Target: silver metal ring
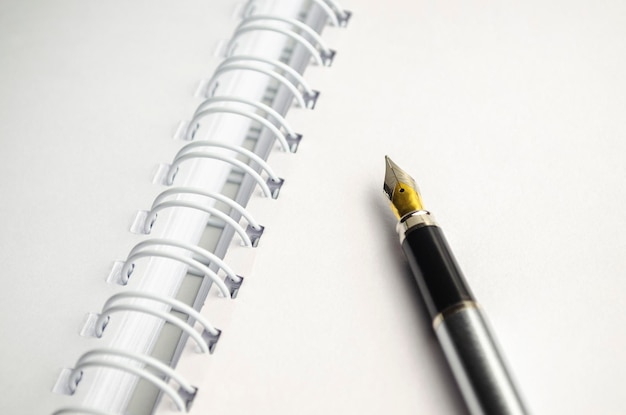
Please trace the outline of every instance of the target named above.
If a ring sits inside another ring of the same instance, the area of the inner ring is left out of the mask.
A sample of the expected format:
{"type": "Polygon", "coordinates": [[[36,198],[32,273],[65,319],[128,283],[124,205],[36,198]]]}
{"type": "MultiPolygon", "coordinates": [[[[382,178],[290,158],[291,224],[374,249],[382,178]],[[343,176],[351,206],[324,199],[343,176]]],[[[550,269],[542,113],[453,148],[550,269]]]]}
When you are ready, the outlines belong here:
{"type": "Polygon", "coordinates": [[[396,227],[400,239],[400,243],[403,243],[405,238],[406,233],[409,229],[418,228],[426,226],[439,226],[429,211],[423,210],[419,210],[408,214],[401,218],[396,227]]]}

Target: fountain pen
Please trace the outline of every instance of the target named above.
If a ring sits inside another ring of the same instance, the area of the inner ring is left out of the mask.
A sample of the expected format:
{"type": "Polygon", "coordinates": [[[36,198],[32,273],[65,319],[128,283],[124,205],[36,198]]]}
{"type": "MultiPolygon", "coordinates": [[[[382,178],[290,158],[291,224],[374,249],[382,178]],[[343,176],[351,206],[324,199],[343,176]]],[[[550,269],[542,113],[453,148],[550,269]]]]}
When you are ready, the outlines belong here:
{"type": "Polygon", "coordinates": [[[481,309],[474,297],[450,249],[441,229],[428,211],[424,209],[418,188],[414,180],[386,156],[386,166],[384,192],[391,202],[391,207],[399,221],[397,227],[401,244],[431,319],[433,328],[461,392],[470,413],[496,415],[523,414],[527,412],[481,309]]]}

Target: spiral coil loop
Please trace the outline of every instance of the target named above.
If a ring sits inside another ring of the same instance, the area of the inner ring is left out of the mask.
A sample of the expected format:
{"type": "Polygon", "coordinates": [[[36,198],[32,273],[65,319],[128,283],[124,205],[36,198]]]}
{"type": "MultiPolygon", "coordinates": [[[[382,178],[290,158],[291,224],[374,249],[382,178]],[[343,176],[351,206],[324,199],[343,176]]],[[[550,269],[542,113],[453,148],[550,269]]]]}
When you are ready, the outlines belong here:
{"type": "Polygon", "coordinates": [[[202,211],[210,215],[219,219],[233,228],[239,236],[245,246],[253,246],[252,241],[244,228],[236,221],[231,217],[217,208],[212,206],[203,205],[193,201],[177,200],[173,200],[169,201],[164,201],[152,206],[151,210],[147,214],[144,226],[144,233],[149,234],[156,221],[157,216],[159,212],[165,209],[176,207],[184,207],[202,211]]]}
{"type": "MultiPolygon", "coordinates": [[[[211,279],[217,286],[224,297],[235,298],[239,286],[236,291],[226,283],[218,276],[216,272],[197,260],[176,252],[153,249],[145,249],[149,244],[142,244],[140,243],[132,249],[122,267],[120,277],[122,285],[126,285],[135,267],[134,262],[141,258],[150,257],[170,259],[175,260],[195,269],[200,272],[206,277],[211,279]]],[[[238,276],[230,279],[235,283],[240,284],[243,279],[238,276]]]]}
{"type": "MultiPolygon", "coordinates": [[[[260,225],[244,207],[230,198],[220,193],[208,192],[204,190],[191,187],[175,187],[163,191],[155,198],[150,209],[146,214],[144,221],[144,232],[149,234],[157,218],[157,212],[168,197],[172,196],[189,195],[194,195],[203,196],[223,203],[243,217],[248,221],[248,227],[245,231],[250,241],[250,246],[256,246],[263,232],[264,227],[260,225]]],[[[206,211],[207,206],[193,201],[186,201],[184,207],[190,207],[199,210],[206,211]]]]}
{"type": "Polygon", "coordinates": [[[177,153],[174,158],[178,158],[183,155],[189,152],[189,150],[200,147],[211,147],[227,149],[245,157],[259,165],[263,171],[265,171],[271,180],[275,182],[280,182],[282,179],[277,176],[276,174],[266,161],[255,153],[243,147],[231,145],[223,142],[212,140],[198,140],[185,145],[177,153]]]}
{"type": "Polygon", "coordinates": [[[163,314],[171,316],[164,320],[177,326],[189,334],[198,344],[202,351],[212,353],[222,331],[215,328],[208,320],[192,307],[176,299],[141,291],[129,291],[111,296],[104,304],[101,312],[98,316],[95,325],[95,333],[97,337],[101,337],[110,319],[110,315],[114,312],[121,311],[136,311],[162,318],[163,314]],[[169,306],[173,310],[178,311],[187,315],[191,318],[200,323],[203,329],[202,336],[197,336],[192,324],[171,314],[165,313],[140,304],[133,304],[113,305],[125,299],[138,299],[149,300],[169,306]],[[183,324],[189,326],[183,328],[183,324]]]}
{"type": "MultiPolygon", "coordinates": [[[[288,153],[290,150],[290,146],[285,135],[273,124],[265,118],[253,112],[220,106],[218,107],[213,107],[204,109],[194,115],[190,125],[190,131],[197,129],[199,120],[211,114],[233,114],[243,116],[259,123],[272,132],[281,145],[282,149],[288,153]]],[[[192,132],[190,138],[193,138],[194,133],[192,132]]]]}
{"type": "MultiPolygon", "coordinates": [[[[287,82],[293,85],[296,91],[294,94],[297,101],[298,99],[298,95],[302,94],[302,104],[298,101],[299,105],[304,108],[313,109],[316,100],[319,94],[319,92],[312,89],[308,84],[304,77],[292,67],[278,60],[258,56],[248,55],[238,55],[227,56],[221,63],[220,66],[227,66],[239,62],[269,65],[276,70],[282,71],[281,75],[285,78],[288,76],[293,80],[287,82]]],[[[293,91],[289,86],[289,89],[293,91]]]]}
{"type": "Polygon", "coordinates": [[[199,105],[194,113],[194,116],[209,106],[214,104],[232,102],[236,102],[252,106],[259,110],[264,111],[269,116],[273,117],[282,129],[285,130],[289,137],[298,135],[283,116],[271,107],[261,102],[254,101],[239,97],[231,96],[214,96],[205,100],[199,105]]]}
{"type": "MultiPolygon", "coordinates": [[[[266,117],[261,117],[255,113],[248,113],[236,112],[236,114],[242,115],[260,123],[272,132],[280,143],[283,150],[293,152],[297,150],[297,145],[303,136],[295,132],[287,122],[284,117],[271,107],[263,103],[234,96],[214,96],[204,100],[197,108],[185,132],[185,138],[192,141],[199,126],[199,122],[203,117],[212,113],[227,112],[229,111],[219,111],[205,112],[210,107],[220,104],[236,103],[248,105],[266,113],[266,117]],[[277,126],[270,122],[268,118],[270,115],[278,125],[277,126]]],[[[216,107],[220,109],[225,107],[216,107]]]]}
{"type": "Polygon", "coordinates": [[[115,369],[132,374],[149,382],[158,388],[164,393],[170,397],[180,411],[186,411],[188,402],[185,402],[183,395],[178,392],[164,380],[144,368],[149,367],[176,381],[185,393],[192,396],[195,395],[196,388],[192,386],[175,372],[172,368],[152,357],[145,355],[123,350],[109,349],[93,349],[83,354],[77,361],[69,376],[68,385],[69,390],[73,394],[76,390],[84,374],[84,369],[91,367],[99,367],[115,369]],[[140,363],[145,366],[141,368],[116,360],[107,359],[107,357],[119,357],[140,363]]]}
{"type": "Polygon", "coordinates": [[[180,166],[184,161],[191,159],[204,158],[220,160],[230,164],[238,168],[252,177],[258,184],[266,197],[277,198],[279,193],[280,188],[284,182],[284,180],[275,175],[267,163],[255,154],[239,146],[234,146],[224,143],[206,140],[201,140],[190,143],[183,147],[177,154],[169,167],[169,171],[166,178],[166,184],[172,185],[177,174],[180,166]],[[216,152],[205,151],[201,152],[189,151],[189,150],[198,147],[214,147],[223,148],[234,151],[246,157],[260,165],[270,177],[266,182],[258,172],[249,165],[231,156],[226,156],[216,152]]]}
{"type": "MultiPolygon", "coordinates": [[[[242,20],[238,26],[238,30],[244,26],[248,25],[253,22],[270,22],[274,23],[287,24],[300,30],[302,34],[306,34],[316,44],[310,43],[318,52],[320,58],[324,66],[330,66],[334,57],[336,52],[328,47],[320,35],[309,26],[302,22],[292,18],[288,18],[280,16],[270,15],[253,14],[246,17],[242,20]]],[[[268,27],[270,26],[263,25],[263,27],[268,27]]]]}
{"type": "Polygon", "coordinates": [[[231,267],[223,260],[213,253],[198,246],[189,244],[179,240],[163,239],[149,239],[136,245],[131,252],[135,251],[136,252],[147,247],[156,246],[168,246],[183,249],[200,257],[204,260],[204,262],[199,260],[194,257],[195,260],[201,262],[203,265],[208,266],[215,265],[225,273],[229,280],[240,282],[244,279],[235,273],[231,267]]]}
{"type": "MultiPolygon", "coordinates": [[[[280,61],[247,55],[230,56],[223,60],[213,73],[213,75],[207,84],[207,91],[211,91],[211,85],[215,84],[223,74],[234,71],[248,71],[257,72],[266,75],[279,83],[289,90],[300,107],[304,108],[313,109],[316,101],[319,94],[312,90],[307,84],[302,82],[302,75],[295,76],[296,71],[288,65],[280,61]],[[257,65],[262,64],[271,65],[273,69],[268,69],[257,65]],[[290,81],[285,75],[290,75],[297,83],[290,81]],[[278,73],[275,68],[282,70],[284,74],[278,73]],[[297,89],[300,85],[303,90],[297,89]]],[[[211,95],[207,92],[205,92],[205,99],[211,95]]]]}
{"type": "Polygon", "coordinates": [[[307,49],[316,63],[321,66],[328,66],[327,61],[322,56],[319,50],[309,41],[307,39],[291,30],[276,27],[269,24],[248,24],[244,21],[235,31],[234,35],[231,38],[227,46],[227,50],[231,53],[235,50],[236,40],[241,36],[249,32],[264,31],[279,33],[285,35],[298,43],[307,49]]]}

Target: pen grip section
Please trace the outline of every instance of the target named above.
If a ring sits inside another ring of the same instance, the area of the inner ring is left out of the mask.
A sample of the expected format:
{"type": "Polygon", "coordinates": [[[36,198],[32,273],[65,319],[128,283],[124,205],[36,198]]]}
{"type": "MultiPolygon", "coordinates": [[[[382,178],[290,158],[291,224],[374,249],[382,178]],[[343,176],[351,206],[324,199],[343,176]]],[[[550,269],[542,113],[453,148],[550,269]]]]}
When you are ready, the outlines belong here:
{"type": "Polygon", "coordinates": [[[473,296],[456,261],[441,229],[437,226],[423,226],[407,229],[402,246],[418,285],[420,291],[432,319],[445,310],[464,302],[473,301],[473,296]]]}

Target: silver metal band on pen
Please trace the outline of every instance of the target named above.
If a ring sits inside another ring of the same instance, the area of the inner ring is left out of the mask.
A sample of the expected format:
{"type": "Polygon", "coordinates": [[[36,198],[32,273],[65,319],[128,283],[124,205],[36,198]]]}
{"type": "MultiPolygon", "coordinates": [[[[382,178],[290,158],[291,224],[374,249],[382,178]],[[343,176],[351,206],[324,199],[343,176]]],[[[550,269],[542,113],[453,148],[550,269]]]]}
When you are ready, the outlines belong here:
{"type": "Polygon", "coordinates": [[[422,227],[423,226],[438,226],[437,222],[429,211],[423,210],[419,210],[410,213],[401,218],[397,224],[396,227],[400,240],[401,245],[404,241],[406,233],[409,229],[422,227]]]}

